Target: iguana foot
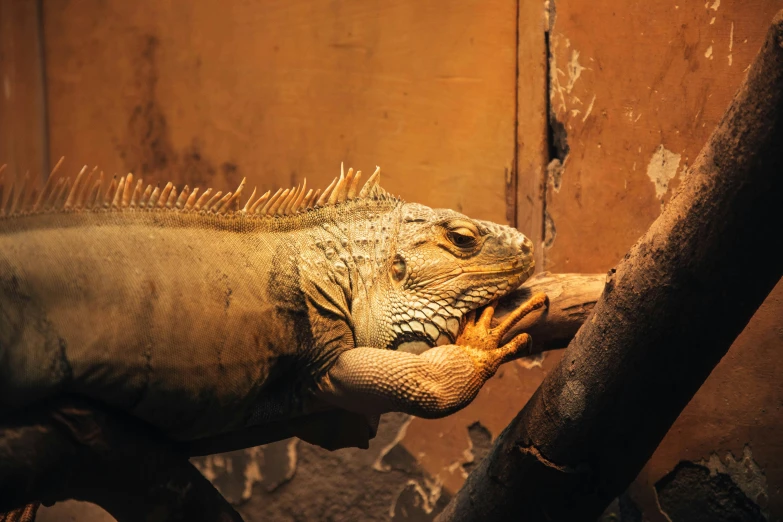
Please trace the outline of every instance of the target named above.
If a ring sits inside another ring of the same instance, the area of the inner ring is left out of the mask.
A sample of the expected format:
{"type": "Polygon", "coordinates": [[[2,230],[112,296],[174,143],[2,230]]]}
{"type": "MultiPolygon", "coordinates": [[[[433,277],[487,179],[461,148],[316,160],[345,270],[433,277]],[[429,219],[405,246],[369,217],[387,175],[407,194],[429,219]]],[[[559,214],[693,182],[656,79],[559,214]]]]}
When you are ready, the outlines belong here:
{"type": "Polygon", "coordinates": [[[471,356],[475,362],[483,366],[488,366],[493,373],[499,365],[525,355],[529,352],[529,346],[532,341],[529,335],[525,333],[517,335],[506,344],[499,346],[502,339],[515,324],[534,311],[547,305],[547,296],[543,293],[537,293],[511,313],[499,324],[493,328],[491,323],[495,310],[496,302],[491,303],[485,307],[480,316],[476,319],[477,311],[470,312],[466,317],[463,328],[456,341],[456,345],[471,349],[471,356]]]}
{"type": "Polygon", "coordinates": [[[418,354],[365,347],[357,347],[342,352],[323,378],[316,393],[319,398],[339,408],[364,414],[380,414],[392,411],[399,411],[426,418],[439,418],[459,410],[471,402],[484,384],[503,363],[528,354],[531,341],[529,335],[523,333],[512,338],[510,342],[502,344],[503,338],[518,321],[533,311],[547,305],[546,294],[536,294],[528,301],[512,312],[493,328],[491,323],[495,308],[494,304],[487,306],[478,317],[475,311],[465,318],[462,330],[454,344],[437,346],[418,354]]]}

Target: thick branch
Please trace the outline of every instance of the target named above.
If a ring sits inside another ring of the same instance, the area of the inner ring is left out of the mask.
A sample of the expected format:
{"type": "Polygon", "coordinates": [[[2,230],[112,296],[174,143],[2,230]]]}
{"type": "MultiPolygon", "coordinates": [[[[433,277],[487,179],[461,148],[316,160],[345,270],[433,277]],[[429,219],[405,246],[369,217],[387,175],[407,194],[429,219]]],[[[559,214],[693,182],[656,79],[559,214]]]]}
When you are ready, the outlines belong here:
{"type": "Polygon", "coordinates": [[[533,343],[530,354],[556,349],[565,348],[592,311],[603,290],[606,279],[605,274],[553,274],[546,272],[533,276],[518,289],[501,299],[493,321],[493,325],[503,320],[505,316],[530,298],[536,292],[545,292],[549,299],[547,308],[540,313],[533,314],[516,325],[504,338],[505,343],[521,332],[530,333],[533,343]]]}
{"type": "Polygon", "coordinates": [[[676,418],[731,345],[783,273],[783,263],[777,251],[783,220],[780,204],[783,193],[783,11],[777,15],[765,43],[731,105],[670,204],[608,278],[604,293],[554,370],[548,376],[525,407],[499,437],[492,450],[438,519],[442,522],[476,520],[596,520],[607,504],[625,489],[643,467],[676,418]]]}
{"type": "Polygon", "coordinates": [[[73,498],[92,502],[101,506],[119,521],[168,520],[241,521],[239,515],[178,449],[137,421],[116,413],[109,413],[94,405],[79,401],[63,400],[44,409],[28,411],[0,426],[0,514],[29,502],[42,501],[48,503],[73,498]]]}

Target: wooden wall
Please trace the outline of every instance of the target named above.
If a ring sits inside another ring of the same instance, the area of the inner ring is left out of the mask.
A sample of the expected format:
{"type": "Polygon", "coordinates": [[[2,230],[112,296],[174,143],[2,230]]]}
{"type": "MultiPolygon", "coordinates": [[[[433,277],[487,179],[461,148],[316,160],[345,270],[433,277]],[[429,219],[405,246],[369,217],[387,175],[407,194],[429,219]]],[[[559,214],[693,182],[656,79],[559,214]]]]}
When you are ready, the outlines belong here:
{"type": "MultiPolygon", "coordinates": [[[[762,41],[772,14],[783,7],[782,0],[738,0],[622,2],[618,0],[471,0],[458,2],[297,0],[261,0],[224,3],[183,0],[44,0],[41,5],[21,0],[0,0],[0,68],[18,101],[4,97],[0,106],[0,153],[13,172],[45,172],[63,154],[71,173],[86,163],[111,173],[132,171],[149,179],[229,188],[245,176],[263,190],[302,181],[321,186],[337,173],[340,161],[367,171],[380,164],[386,188],[408,200],[460,210],[474,217],[515,224],[536,241],[538,266],[556,272],[603,272],[612,267],[658,215],[720,117],[762,41]]],[[[318,453],[300,443],[296,476],[281,489],[261,481],[241,509],[248,519],[343,517],[353,509],[366,520],[429,520],[462,483],[473,462],[527,400],[559,357],[555,352],[543,359],[506,365],[467,409],[435,422],[393,416],[368,452],[318,453]]],[[[625,498],[649,520],[666,520],[656,485],[679,478],[671,472],[682,459],[725,472],[769,514],[783,518],[783,455],[780,445],[783,355],[783,288],[780,284],[680,418],[625,498]]],[[[276,449],[266,448],[266,462],[273,462],[276,449]]],[[[770,255],[770,245],[759,245],[759,255],[770,255]]]]}
{"type": "MultiPolygon", "coordinates": [[[[410,200],[460,209],[471,215],[497,221],[506,220],[506,190],[515,165],[516,127],[516,2],[505,0],[459,2],[446,9],[438,2],[351,2],[278,0],[261,2],[123,1],[80,0],[45,2],[44,14],[51,158],[65,155],[74,167],[88,162],[112,172],[136,171],[140,175],[191,183],[237,184],[243,176],[265,189],[292,184],[308,177],[311,183],[324,184],[338,172],[340,161],[366,171],[382,166],[386,188],[410,200]]],[[[531,123],[543,132],[545,124],[541,114],[531,123]]]]}
{"type": "Polygon", "coordinates": [[[0,5],[0,165],[6,165],[5,174],[11,178],[29,171],[42,178],[49,171],[46,119],[41,10],[38,2],[29,0],[1,0],[0,5]]]}

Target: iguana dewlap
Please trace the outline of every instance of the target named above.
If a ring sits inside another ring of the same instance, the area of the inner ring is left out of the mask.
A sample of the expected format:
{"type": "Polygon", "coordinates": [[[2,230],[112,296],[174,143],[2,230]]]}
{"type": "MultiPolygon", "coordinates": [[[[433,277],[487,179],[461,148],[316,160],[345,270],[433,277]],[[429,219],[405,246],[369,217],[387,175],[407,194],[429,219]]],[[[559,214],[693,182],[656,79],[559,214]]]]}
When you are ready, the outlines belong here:
{"type": "Polygon", "coordinates": [[[110,185],[83,170],[72,185],[63,179],[48,184],[38,195],[23,183],[5,199],[0,220],[0,418],[52,397],[70,394],[92,398],[149,422],[177,440],[201,439],[334,407],[366,415],[398,410],[425,417],[443,416],[467,405],[501,363],[513,357],[525,338],[500,348],[480,319],[456,345],[459,326],[468,313],[516,288],[533,270],[531,241],[513,228],[471,219],[454,211],[432,209],[393,198],[378,186],[379,170],[359,189],[360,174],[349,170],[321,193],[301,187],[251,198],[240,208],[244,183],[233,193],[146,186],[129,175],[110,185]]]}

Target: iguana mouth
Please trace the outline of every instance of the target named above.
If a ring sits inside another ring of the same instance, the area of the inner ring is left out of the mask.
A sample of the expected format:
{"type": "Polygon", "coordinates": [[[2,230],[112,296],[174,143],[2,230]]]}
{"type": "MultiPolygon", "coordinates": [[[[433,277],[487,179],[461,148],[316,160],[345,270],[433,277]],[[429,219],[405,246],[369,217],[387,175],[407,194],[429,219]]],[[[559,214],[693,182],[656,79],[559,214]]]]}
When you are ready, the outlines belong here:
{"type": "Polygon", "coordinates": [[[461,267],[441,276],[427,280],[421,281],[417,281],[418,284],[431,284],[446,280],[457,278],[467,275],[485,275],[500,274],[513,275],[532,270],[534,264],[524,265],[526,264],[508,263],[498,265],[471,267],[461,267]]]}
{"type": "Polygon", "coordinates": [[[480,273],[484,274],[507,273],[511,274],[528,270],[532,267],[532,264],[525,264],[524,262],[515,260],[509,263],[503,263],[495,265],[488,265],[468,266],[460,268],[461,273],[480,273]]]}

